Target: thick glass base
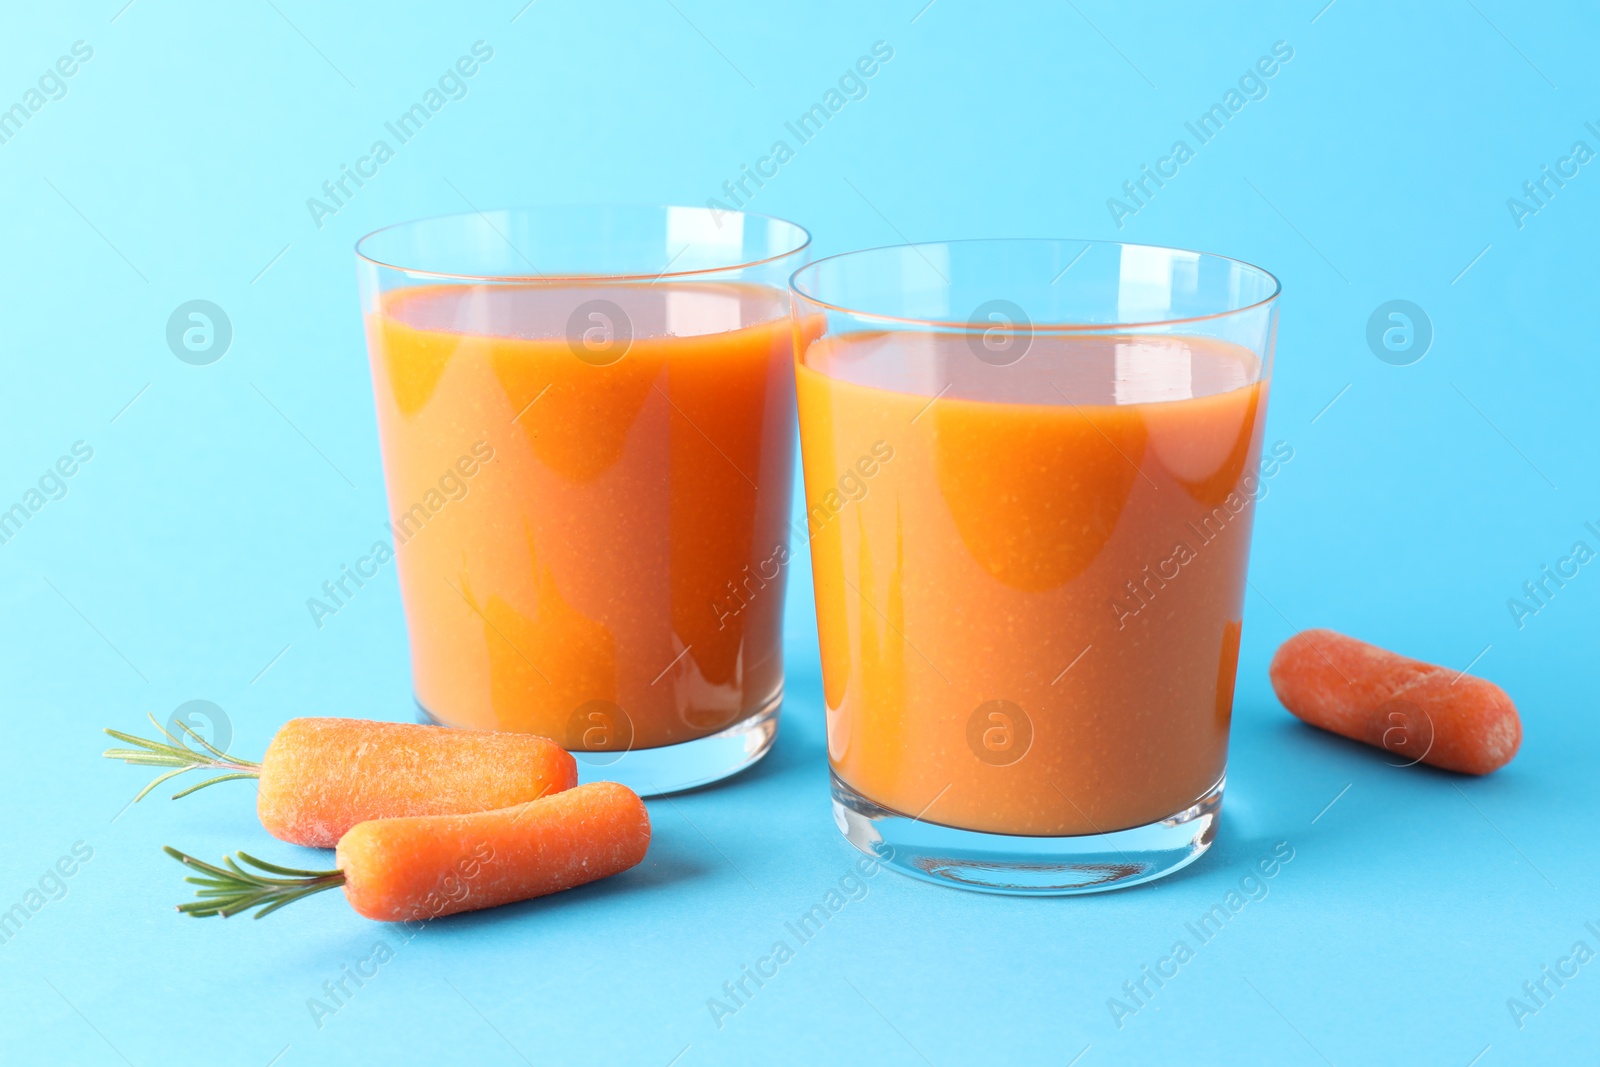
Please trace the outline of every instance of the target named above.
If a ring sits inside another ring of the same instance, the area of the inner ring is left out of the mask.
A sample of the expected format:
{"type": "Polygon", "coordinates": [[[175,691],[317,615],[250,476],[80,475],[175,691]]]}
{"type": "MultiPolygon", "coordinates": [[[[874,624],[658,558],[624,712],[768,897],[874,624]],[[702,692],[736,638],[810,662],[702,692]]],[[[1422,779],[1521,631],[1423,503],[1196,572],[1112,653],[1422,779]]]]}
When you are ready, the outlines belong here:
{"type": "MultiPolygon", "coordinates": [[[[624,784],[643,797],[659,796],[688,790],[727,778],[758,762],[770,749],[776,737],[782,700],[781,690],[764,709],[713,735],[671,745],[617,752],[599,751],[572,751],[577,763],[579,783],[610,781],[624,784]]],[[[418,720],[429,724],[450,726],[440,720],[418,701],[418,720]]]]}
{"type": "Polygon", "coordinates": [[[973,890],[1020,895],[1066,895],[1098,892],[1145,883],[1172,873],[1200,858],[1215,838],[1223,790],[1222,780],[1191,806],[1167,818],[1146,825],[1101,834],[1055,837],[1018,836],[971,831],[933,824],[885,808],[862,796],[836,775],[831,775],[835,824],[852,844],[894,870],[937,884],[973,890]]]}

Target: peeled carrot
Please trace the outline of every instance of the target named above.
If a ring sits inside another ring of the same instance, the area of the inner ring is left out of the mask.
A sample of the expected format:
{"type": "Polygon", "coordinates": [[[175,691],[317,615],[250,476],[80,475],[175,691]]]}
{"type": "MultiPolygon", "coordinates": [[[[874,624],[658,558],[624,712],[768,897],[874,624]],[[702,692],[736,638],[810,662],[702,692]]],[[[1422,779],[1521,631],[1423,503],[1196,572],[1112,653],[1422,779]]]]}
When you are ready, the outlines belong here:
{"type": "Polygon", "coordinates": [[[1394,753],[1409,763],[1421,762],[1466,774],[1485,775],[1507,764],[1519,749],[1522,733],[1519,715],[1509,696],[1491,681],[1411,659],[1330,630],[1318,629],[1301,632],[1280,646],[1268,669],[1274,690],[1287,709],[1310,724],[1394,753]]]}
{"type": "Polygon", "coordinates": [[[378,818],[456,814],[503,808],[571,788],[577,782],[574,758],[552,740],[528,734],[474,731],[426,725],[337,718],[292,719],[280,728],[259,764],[226,755],[183,727],[206,751],[193,751],[163,729],[169,745],[110,730],[106,733],[139,748],[108,750],[105,755],[132,763],[176,768],[158,777],[136,799],[167,778],[202,767],[226,772],[175,795],[182,796],[216,782],[245,777],[259,778],[258,817],[268,832],[283,840],[311,847],[333,847],[355,824],[378,818]]]}
{"type": "Polygon", "coordinates": [[[468,813],[502,808],[574,787],[577,775],[574,758],[552,740],[532,735],[486,731],[468,731],[436,726],[327,718],[292,719],[277,732],[262,762],[257,807],[262,826],[279,839],[317,847],[332,847],[354,826],[369,819],[468,813]]]}
{"type": "Polygon", "coordinates": [[[239,860],[266,873],[247,872],[230,857],[226,869],[206,864],[169,847],[166,852],[205,875],[187,880],[202,887],[196,900],[178,908],[192,916],[231,915],[259,907],[257,918],[301,897],[342,884],[350,906],[365,918],[381,921],[422,920],[539,897],[620,873],[643,861],[652,833],[646,808],[636,793],[618,783],[596,782],[517,806],[468,814],[376,819],[355,825],[338,843],[335,870],[309,871],[278,867],[239,853],[239,860]]]}
{"type": "Polygon", "coordinates": [[[367,918],[388,921],[415,918],[431,892],[444,892],[445,898],[438,910],[428,907],[428,915],[441,915],[485,908],[545,895],[612,875],[637,865],[645,856],[651,832],[647,810],[638,796],[624,785],[598,781],[519,806],[468,815],[441,815],[371,821],[356,826],[339,841],[336,863],[346,875],[345,893],[353,909],[367,918]],[[468,855],[483,862],[476,878],[458,865],[468,855]],[[449,893],[449,882],[458,875],[459,892],[449,893]]]}

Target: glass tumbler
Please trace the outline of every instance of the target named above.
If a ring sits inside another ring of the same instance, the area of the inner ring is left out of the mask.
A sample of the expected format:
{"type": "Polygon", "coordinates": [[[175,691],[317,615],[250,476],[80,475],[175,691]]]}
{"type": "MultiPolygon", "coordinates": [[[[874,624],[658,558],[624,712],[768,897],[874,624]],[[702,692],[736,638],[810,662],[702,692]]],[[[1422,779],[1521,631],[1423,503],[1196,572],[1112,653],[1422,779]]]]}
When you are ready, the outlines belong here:
{"type": "Polygon", "coordinates": [[[1223,788],[1254,502],[1262,493],[1262,441],[1280,285],[1267,271],[1221,256],[1149,246],[1068,240],[978,240],[881,248],[826,258],[798,270],[790,281],[799,321],[811,322],[796,360],[798,407],[836,822],[852,843],[901,871],[939,883],[1010,893],[1082,893],[1146,882],[1193,862],[1213,841],[1223,788]]]}
{"type": "Polygon", "coordinates": [[[667,793],[722,779],[759,759],[773,743],[783,688],[781,631],[794,448],[793,319],[785,278],[804,262],[810,237],[800,226],[763,216],[690,207],[562,207],[467,213],[392,226],[361,239],[357,256],[395,558],[407,622],[415,694],[422,718],[450,726],[530,732],[553,738],[579,757],[580,780],[618,780],[645,794],[667,793]]]}

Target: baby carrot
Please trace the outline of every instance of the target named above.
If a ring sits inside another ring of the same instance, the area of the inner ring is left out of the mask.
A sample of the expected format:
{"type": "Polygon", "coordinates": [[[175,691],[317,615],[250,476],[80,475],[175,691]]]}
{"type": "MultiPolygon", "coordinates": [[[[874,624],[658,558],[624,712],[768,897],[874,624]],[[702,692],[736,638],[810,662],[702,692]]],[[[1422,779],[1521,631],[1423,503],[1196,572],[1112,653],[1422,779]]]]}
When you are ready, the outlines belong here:
{"type": "Polygon", "coordinates": [[[264,873],[246,871],[229,856],[225,868],[209,865],[168,846],[166,853],[204,874],[187,880],[202,887],[195,900],[178,907],[193,917],[228,916],[258,908],[257,919],[297,899],[341,884],[351,907],[365,918],[381,921],[421,920],[535,898],[610,876],[639,864],[647,852],[651,830],[646,807],[635,793],[618,783],[595,782],[513,807],[467,814],[376,819],[356,825],[339,840],[334,870],[307,871],[275,866],[241,853],[238,859],[264,873]]]}
{"type": "Polygon", "coordinates": [[[1411,659],[1329,630],[1319,629],[1298,633],[1278,648],[1268,671],[1279,700],[1296,716],[1315,726],[1393,752],[1409,763],[1421,762],[1458,772],[1482,776],[1510,762],[1521,744],[1521,722],[1513,702],[1501,688],[1485,679],[1411,659]]]}
{"type": "Polygon", "coordinates": [[[135,764],[170,767],[135,798],[139,799],[161,782],[191,769],[206,768],[225,772],[176,794],[175,798],[224,780],[258,777],[258,817],[268,832],[283,840],[311,847],[333,847],[353,825],[376,818],[462,813],[503,808],[571,788],[576,782],[575,759],[552,740],[527,734],[463,730],[427,725],[333,718],[291,719],[278,731],[260,764],[226,755],[180,724],[206,751],[191,750],[158,724],[169,745],[110,730],[106,733],[137,748],[107,750],[105,755],[135,764]]]}
{"type": "Polygon", "coordinates": [[[375,818],[453,814],[502,808],[572,788],[577,778],[575,759],[552,740],[527,734],[461,730],[437,726],[328,718],[292,719],[279,730],[263,758],[257,808],[263,827],[279,839],[319,847],[333,847],[353,825],[375,818]]]}

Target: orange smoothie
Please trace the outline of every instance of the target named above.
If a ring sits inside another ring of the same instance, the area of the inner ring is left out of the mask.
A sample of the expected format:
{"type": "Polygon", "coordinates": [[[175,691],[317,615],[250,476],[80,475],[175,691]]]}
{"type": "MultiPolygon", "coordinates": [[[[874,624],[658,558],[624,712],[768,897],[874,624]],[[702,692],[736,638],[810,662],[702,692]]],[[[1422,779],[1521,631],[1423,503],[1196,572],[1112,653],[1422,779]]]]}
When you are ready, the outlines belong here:
{"type": "Polygon", "coordinates": [[[367,321],[379,426],[417,699],[435,718],[453,726],[535,732],[576,750],[640,750],[703,737],[777,705],[782,691],[781,625],[793,459],[793,335],[786,293],[748,284],[661,283],[645,285],[437,285],[388,291],[367,321]]]}
{"type": "Polygon", "coordinates": [[[891,810],[957,828],[1020,835],[1090,835],[1147,824],[1181,812],[1217,785],[1224,771],[1266,391],[1254,353],[1216,340],[1178,336],[1042,335],[1009,367],[981,361],[978,335],[859,331],[820,339],[805,350],[796,367],[807,495],[812,514],[861,455],[893,454],[865,483],[865,492],[813,526],[812,550],[831,766],[854,791],[891,810]]]}

